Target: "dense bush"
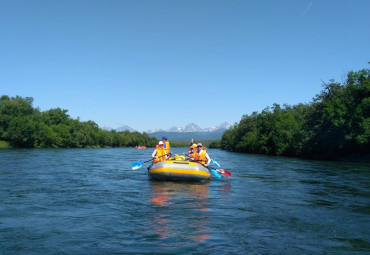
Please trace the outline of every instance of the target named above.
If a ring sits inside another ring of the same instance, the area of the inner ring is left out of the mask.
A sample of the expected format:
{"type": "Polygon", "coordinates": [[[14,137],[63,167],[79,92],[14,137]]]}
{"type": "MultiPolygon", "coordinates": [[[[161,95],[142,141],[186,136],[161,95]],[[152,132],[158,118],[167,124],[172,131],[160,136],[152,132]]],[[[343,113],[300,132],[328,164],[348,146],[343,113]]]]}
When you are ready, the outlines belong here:
{"type": "Polygon", "coordinates": [[[130,147],[138,145],[152,147],[156,145],[157,140],[144,133],[126,131],[122,132],[108,131],[100,129],[97,124],[92,121],[83,122],[78,119],[71,119],[66,110],[58,108],[42,112],[38,109],[32,107],[33,98],[29,97],[23,98],[18,96],[10,98],[9,96],[3,95],[0,99],[0,141],[5,142],[12,147],[21,148],[47,148],[51,147],[56,148],[60,147],[69,148],[102,147],[130,147]]]}
{"type": "Polygon", "coordinates": [[[261,113],[255,112],[250,115],[243,115],[241,121],[225,132],[221,141],[221,148],[233,151],[275,155],[296,156],[313,158],[334,159],[341,156],[358,154],[363,155],[369,155],[370,149],[370,69],[366,69],[356,72],[348,72],[346,83],[342,84],[332,81],[328,84],[324,84],[324,89],[313,100],[311,104],[299,104],[294,106],[274,104],[271,108],[267,107],[261,113]]]}

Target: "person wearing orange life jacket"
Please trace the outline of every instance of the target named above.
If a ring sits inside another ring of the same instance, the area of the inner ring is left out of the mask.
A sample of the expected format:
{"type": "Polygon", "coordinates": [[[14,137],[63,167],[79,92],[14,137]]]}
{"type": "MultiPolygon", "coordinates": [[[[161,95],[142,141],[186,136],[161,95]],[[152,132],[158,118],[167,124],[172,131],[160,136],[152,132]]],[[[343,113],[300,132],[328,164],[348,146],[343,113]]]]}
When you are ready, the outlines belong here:
{"type": "Polygon", "coordinates": [[[155,150],[153,151],[152,156],[154,160],[153,159],[153,163],[157,163],[166,160],[168,157],[169,156],[165,153],[164,144],[162,141],[159,141],[158,145],[157,145],[155,150]]]}
{"type": "Polygon", "coordinates": [[[189,158],[192,162],[193,161],[196,159],[196,150],[197,146],[196,144],[192,144],[189,149],[188,152],[189,158]]]}
{"type": "Polygon", "coordinates": [[[163,136],[162,139],[163,144],[164,142],[164,147],[163,145],[166,154],[170,154],[170,145],[169,141],[168,141],[166,136],[163,136]]]}
{"type": "Polygon", "coordinates": [[[211,159],[208,154],[206,150],[203,149],[203,145],[200,143],[198,143],[197,146],[197,151],[195,157],[196,155],[196,161],[206,166],[209,166],[210,162],[211,164],[211,159]]]}

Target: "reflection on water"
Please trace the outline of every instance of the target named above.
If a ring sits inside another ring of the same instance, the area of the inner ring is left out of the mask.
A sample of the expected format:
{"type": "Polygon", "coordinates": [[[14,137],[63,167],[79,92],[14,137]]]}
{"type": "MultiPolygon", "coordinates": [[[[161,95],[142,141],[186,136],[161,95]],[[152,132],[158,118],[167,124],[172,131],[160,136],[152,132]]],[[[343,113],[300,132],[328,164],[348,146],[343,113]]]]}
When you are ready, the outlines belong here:
{"type": "Polygon", "coordinates": [[[190,239],[197,242],[202,242],[210,238],[209,219],[209,215],[207,215],[209,208],[208,194],[209,192],[209,183],[200,184],[196,183],[159,182],[154,182],[150,182],[151,191],[150,198],[156,212],[150,219],[150,225],[154,230],[155,234],[160,236],[160,239],[167,239],[171,238],[176,239],[190,239]],[[175,208],[180,204],[181,204],[181,208],[175,208]]]}

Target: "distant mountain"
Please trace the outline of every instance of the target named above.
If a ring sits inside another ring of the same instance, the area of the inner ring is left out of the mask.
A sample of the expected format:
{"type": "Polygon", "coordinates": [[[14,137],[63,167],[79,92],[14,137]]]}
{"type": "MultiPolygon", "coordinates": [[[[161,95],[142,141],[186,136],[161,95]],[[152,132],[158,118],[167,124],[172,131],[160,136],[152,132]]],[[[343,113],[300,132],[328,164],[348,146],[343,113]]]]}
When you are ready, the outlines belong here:
{"type": "MultiPolygon", "coordinates": [[[[220,140],[225,130],[229,129],[232,126],[226,122],[217,126],[213,126],[208,128],[204,128],[204,129],[193,123],[190,123],[183,127],[177,127],[175,126],[165,130],[161,129],[157,129],[147,130],[146,132],[149,136],[157,138],[159,141],[163,136],[167,136],[170,141],[189,141],[189,143],[192,138],[196,141],[205,140],[220,140]]],[[[131,132],[136,132],[136,130],[128,126],[123,126],[114,129],[109,127],[104,127],[102,128],[109,131],[114,130],[118,132],[122,132],[127,130],[131,132]]]]}
{"type": "Polygon", "coordinates": [[[226,122],[221,124],[220,125],[207,128],[204,129],[193,123],[190,123],[183,127],[172,127],[168,129],[164,130],[161,129],[157,130],[147,130],[146,133],[151,134],[151,133],[164,132],[208,132],[213,132],[219,130],[226,130],[230,128],[232,126],[226,122]]]}
{"type": "Polygon", "coordinates": [[[156,132],[148,134],[149,136],[157,138],[159,141],[163,136],[167,137],[169,141],[189,141],[189,144],[192,138],[196,141],[207,140],[220,140],[225,130],[216,130],[218,131],[210,132],[167,132],[163,131],[161,132],[156,132]]]}
{"type": "Polygon", "coordinates": [[[114,129],[110,127],[103,127],[102,129],[110,131],[114,130],[118,132],[122,132],[127,130],[128,131],[132,132],[136,132],[136,130],[128,126],[122,126],[114,129]]]}
{"type": "Polygon", "coordinates": [[[211,127],[203,130],[206,132],[213,132],[219,130],[226,130],[232,127],[231,126],[229,123],[225,122],[221,124],[220,125],[211,127]]]}
{"type": "Polygon", "coordinates": [[[122,132],[127,130],[131,132],[136,132],[136,130],[128,126],[124,126],[114,129],[118,132],[122,132]]]}
{"type": "Polygon", "coordinates": [[[165,132],[165,130],[161,129],[150,129],[144,132],[146,133],[150,133],[161,132],[165,132]]]}
{"type": "Polygon", "coordinates": [[[156,137],[154,138],[160,139],[164,136],[167,136],[170,141],[189,141],[189,143],[192,138],[196,141],[205,140],[220,140],[225,130],[230,129],[231,125],[225,122],[217,126],[212,127],[203,129],[197,125],[193,123],[188,124],[184,127],[173,127],[169,129],[165,130],[160,130],[153,132],[147,132],[149,136],[156,137]]]}
{"type": "Polygon", "coordinates": [[[197,125],[193,123],[191,123],[183,127],[173,127],[169,129],[163,131],[168,132],[203,132],[203,129],[201,128],[197,125]]]}

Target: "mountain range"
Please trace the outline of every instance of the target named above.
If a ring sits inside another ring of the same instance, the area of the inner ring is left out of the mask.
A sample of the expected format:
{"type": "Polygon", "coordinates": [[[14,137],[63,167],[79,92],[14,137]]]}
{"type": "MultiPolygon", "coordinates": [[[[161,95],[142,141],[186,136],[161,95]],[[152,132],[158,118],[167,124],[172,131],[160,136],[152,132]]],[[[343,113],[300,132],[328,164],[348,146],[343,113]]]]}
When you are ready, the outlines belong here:
{"type": "Polygon", "coordinates": [[[183,127],[173,127],[169,129],[165,130],[147,130],[148,135],[156,138],[160,140],[163,136],[167,136],[170,141],[190,141],[192,138],[196,141],[207,140],[220,140],[225,130],[230,129],[231,125],[225,122],[217,126],[210,127],[204,129],[193,123],[191,123],[183,127]]]}
{"type": "Polygon", "coordinates": [[[196,124],[192,123],[190,123],[183,127],[177,127],[175,126],[165,130],[161,129],[155,130],[157,129],[150,129],[145,132],[149,134],[151,133],[162,132],[181,132],[179,133],[188,132],[212,132],[220,130],[226,130],[230,128],[232,126],[226,122],[217,126],[213,126],[208,128],[204,128],[204,129],[200,127],[196,124]]]}
{"type": "MultiPolygon", "coordinates": [[[[185,141],[193,139],[197,141],[202,140],[217,140],[221,139],[223,134],[225,130],[229,129],[231,126],[229,123],[225,122],[219,125],[206,128],[201,128],[196,124],[190,123],[183,127],[177,127],[175,126],[168,129],[150,129],[145,132],[150,136],[159,139],[164,136],[167,136],[169,140],[176,141],[185,141]]],[[[123,126],[118,128],[114,129],[107,127],[103,127],[103,129],[108,130],[116,130],[117,132],[121,132],[127,130],[131,132],[137,131],[128,126],[123,126]]]]}
{"type": "Polygon", "coordinates": [[[110,131],[114,130],[118,132],[122,132],[127,130],[128,131],[132,132],[136,132],[136,130],[128,126],[121,126],[121,127],[113,129],[114,128],[108,127],[102,127],[102,129],[110,131]]]}

